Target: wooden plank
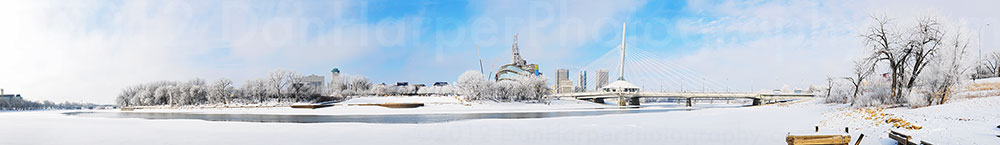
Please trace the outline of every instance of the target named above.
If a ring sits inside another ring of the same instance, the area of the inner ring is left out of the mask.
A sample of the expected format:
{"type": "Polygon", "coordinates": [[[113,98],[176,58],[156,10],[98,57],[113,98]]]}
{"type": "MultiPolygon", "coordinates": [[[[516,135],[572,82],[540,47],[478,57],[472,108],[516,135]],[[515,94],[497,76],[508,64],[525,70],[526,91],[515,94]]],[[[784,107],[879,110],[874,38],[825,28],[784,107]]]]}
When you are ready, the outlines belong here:
{"type": "Polygon", "coordinates": [[[894,130],[890,130],[890,134],[895,134],[906,139],[907,140],[913,139],[912,138],[912,137],[908,135],[898,132],[894,130]]]}
{"type": "Polygon", "coordinates": [[[860,143],[864,137],[864,134],[860,134],[856,142],[855,141],[855,145],[860,145],[860,143]]]}
{"type": "Polygon", "coordinates": [[[314,109],[327,107],[334,106],[333,104],[303,104],[301,105],[293,105],[289,106],[292,108],[309,109],[314,109]]]}
{"type": "Polygon", "coordinates": [[[902,134],[898,134],[898,132],[892,131],[889,135],[890,138],[897,141],[897,144],[902,145],[916,145],[918,144],[911,141],[910,142],[910,137],[902,134]]]}
{"type": "Polygon", "coordinates": [[[786,142],[790,145],[822,145],[826,144],[845,145],[849,144],[850,140],[850,136],[844,135],[788,135],[786,138],[786,142]]]}
{"type": "Polygon", "coordinates": [[[934,144],[924,141],[920,141],[920,144],[923,145],[932,145],[934,144]]]}

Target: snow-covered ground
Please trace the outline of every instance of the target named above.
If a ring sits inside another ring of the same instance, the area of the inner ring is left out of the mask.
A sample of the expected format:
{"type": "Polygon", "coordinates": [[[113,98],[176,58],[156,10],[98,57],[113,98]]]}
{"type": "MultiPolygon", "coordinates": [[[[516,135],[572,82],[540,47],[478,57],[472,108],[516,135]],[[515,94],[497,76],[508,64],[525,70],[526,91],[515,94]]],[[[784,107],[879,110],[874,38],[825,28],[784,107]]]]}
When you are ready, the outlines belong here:
{"type": "MultiPolygon", "coordinates": [[[[822,118],[818,113],[831,107],[824,105],[792,105],[782,106],[768,106],[737,108],[712,108],[690,111],[548,118],[534,119],[485,119],[426,124],[314,123],[310,124],[227,122],[192,120],[159,120],[66,116],[57,111],[22,112],[0,113],[0,144],[300,144],[514,144],[751,144],[783,144],[785,135],[789,132],[809,131],[822,118]]],[[[596,105],[571,101],[554,102],[550,105],[538,104],[514,104],[500,103],[474,104],[470,106],[502,110],[517,108],[561,108],[592,107],[596,105]]],[[[303,110],[308,111],[333,111],[338,108],[334,107],[329,110],[303,110]]],[[[461,104],[452,107],[469,107],[461,104]]]]}
{"type": "MultiPolygon", "coordinates": [[[[690,111],[681,111],[526,119],[483,119],[424,124],[323,123],[264,123],[187,120],[154,120],[130,118],[112,118],[69,116],[60,114],[65,111],[11,112],[0,113],[0,144],[248,144],[425,144],[635,144],[785,144],[786,134],[811,133],[818,124],[824,132],[840,133],[845,124],[860,122],[849,119],[830,119],[838,113],[851,110],[842,105],[821,104],[820,98],[795,103],[735,108],[706,108],[690,111]]],[[[917,109],[889,109],[883,111],[908,118],[926,118],[926,121],[913,119],[916,124],[924,125],[924,129],[914,132],[915,136],[942,135],[937,138],[927,138],[939,144],[995,144],[1000,142],[996,137],[986,137],[995,133],[996,114],[995,105],[1000,102],[1000,97],[991,97],[917,109]],[[968,118],[972,121],[951,121],[955,118],[968,118]],[[993,109],[976,111],[976,107],[993,109]]],[[[317,109],[264,108],[246,109],[189,109],[137,110],[143,112],[226,113],[302,114],[325,115],[452,113],[491,112],[558,111],[580,111],[599,107],[607,109],[617,107],[572,100],[555,100],[547,104],[501,103],[432,103],[425,107],[409,109],[392,109],[368,106],[339,106],[317,109]]],[[[855,137],[860,133],[866,133],[864,144],[890,144],[879,126],[851,126],[857,129],[849,134],[855,137]]],[[[401,100],[389,98],[368,98],[349,101],[344,103],[376,103],[401,100]]],[[[401,102],[449,102],[444,98],[410,98],[401,102]]]]}
{"type": "Polygon", "coordinates": [[[895,128],[891,124],[885,123],[884,119],[864,119],[872,115],[859,110],[867,109],[878,110],[869,108],[840,108],[824,113],[826,119],[821,122],[822,126],[833,128],[840,127],[850,127],[853,132],[865,133],[867,140],[879,140],[879,142],[865,142],[865,144],[889,144],[894,143],[887,135],[890,129],[909,134],[916,140],[940,144],[973,145],[1000,144],[1000,140],[997,136],[1000,132],[997,127],[1000,123],[1000,96],[964,99],[945,104],[913,109],[904,107],[887,109],[879,111],[890,117],[899,118],[922,128],[914,129],[895,128]]]}

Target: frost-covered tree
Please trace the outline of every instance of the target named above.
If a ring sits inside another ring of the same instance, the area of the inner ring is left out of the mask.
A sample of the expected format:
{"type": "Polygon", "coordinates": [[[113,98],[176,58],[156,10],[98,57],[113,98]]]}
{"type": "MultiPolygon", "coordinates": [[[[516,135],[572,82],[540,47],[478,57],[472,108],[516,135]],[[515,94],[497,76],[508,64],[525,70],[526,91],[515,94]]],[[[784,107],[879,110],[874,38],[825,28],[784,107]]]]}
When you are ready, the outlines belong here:
{"type": "Polygon", "coordinates": [[[121,93],[117,96],[116,100],[116,104],[120,106],[133,106],[140,105],[137,103],[133,103],[132,99],[133,95],[137,93],[138,89],[137,87],[127,87],[123,88],[121,93]]]}
{"type": "Polygon", "coordinates": [[[873,63],[874,60],[870,58],[863,58],[855,61],[854,63],[853,76],[848,78],[853,87],[853,94],[851,100],[852,107],[857,101],[859,96],[863,94],[862,86],[866,79],[874,73],[875,67],[873,63]]]}
{"type": "Polygon", "coordinates": [[[156,88],[154,91],[153,95],[155,100],[157,100],[156,106],[157,105],[164,105],[169,103],[171,98],[169,92],[173,89],[174,85],[175,84],[172,84],[168,85],[164,85],[156,88]]]}
{"type": "Polygon", "coordinates": [[[207,98],[209,103],[213,103],[213,104],[217,103],[228,104],[234,96],[235,90],[233,86],[232,87],[233,81],[226,79],[220,79],[212,83],[213,84],[209,88],[209,92],[207,98]]]}
{"type": "Polygon", "coordinates": [[[268,73],[268,75],[266,83],[268,87],[268,97],[278,99],[283,98],[286,96],[283,92],[292,82],[292,76],[298,75],[296,73],[288,71],[282,70],[275,70],[268,73]]]}
{"type": "Polygon", "coordinates": [[[455,85],[459,89],[457,92],[470,100],[495,100],[495,99],[487,97],[487,94],[492,94],[491,90],[493,89],[491,84],[492,82],[487,81],[485,77],[480,72],[474,71],[467,71],[461,75],[460,75],[455,85]]]}
{"type": "Polygon", "coordinates": [[[924,78],[926,86],[923,86],[930,92],[923,95],[922,100],[927,105],[944,104],[956,91],[960,83],[968,79],[970,75],[969,67],[969,63],[966,59],[967,49],[969,45],[969,40],[960,34],[962,33],[956,33],[942,49],[940,53],[935,59],[934,63],[930,67],[930,73],[924,78]]]}
{"type": "Polygon", "coordinates": [[[518,79],[519,84],[521,87],[523,92],[521,96],[524,97],[523,100],[544,100],[544,96],[548,95],[552,90],[546,84],[547,79],[543,77],[533,76],[523,76],[523,78],[518,79]]]}
{"type": "Polygon", "coordinates": [[[913,53],[908,53],[904,47],[904,40],[901,34],[894,30],[896,27],[890,18],[886,17],[873,17],[873,24],[868,28],[868,32],[862,35],[865,41],[866,46],[870,48],[873,51],[872,56],[877,61],[873,63],[877,63],[884,62],[889,69],[888,73],[892,92],[890,95],[894,100],[898,101],[902,93],[902,83],[907,65],[907,61],[912,54],[913,53]]]}
{"type": "Polygon", "coordinates": [[[371,81],[366,77],[362,76],[345,76],[345,80],[344,89],[341,94],[341,95],[346,96],[355,96],[370,95],[371,92],[368,90],[373,86],[371,81]]]}
{"type": "MultiPolygon", "coordinates": [[[[866,46],[872,51],[871,58],[876,61],[871,62],[873,66],[882,65],[886,68],[889,91],[889,97],[875,97],[883,100],[877,102],[892,104],[918,104],[933,103],[927,99],[913,99],[939,96],[949,90],[944,88],[951,88],[956,79],[950,74],[962,74],[955,72],[942,72],[933,67],[954,68],[950,71],[965,71],[965,68],[946,67],[942,63],[947,63],[953,58],[964,55],[964,53],[949,52],[958,48],[947,43],[947,32],[943,24],[936,18],[931,17],[919,18],[913,26],[908,29],[902,29],[886,17],[874,17],[874,22],[863,35],[866,46]],[[950,53],[951,56],[942,56],[944,53],[950,53]],[[918,95],[917,98],[910,95],[918,95]],[[924,73],[929,70],[933,72],[924,73]],[[912,101],[923,102],[918,103],[912,101]]],[[[963,78],[969,76],[960,76],[957,78],[963,78]]],[[[962,39],[959,43],[966,43],[962,39]]],[[[870,96],[863,94],[859,96],[870,96]]],[[[854,80],[859,82],[864,80],[854,80]]]]}
{"type": "Polygon", "coordinates": [[[544,101],[544,96],[550,92],[550,88],[546,84],[546,79],[542,77],[530,76],[517,76],[511,80],[507,80],[495,82],[486,80],[484,76],[477,71],[467,71],[461,75],[456,83],[456,87],[458,93],[466,97],[467,100],[482,100],[506,102],[515,101],[544,101]]]}
{"type": "Polygon", "coordinates": [[[245,83],[240,89],[243,94],[244,98],[245,96],[244,100],[251,103],[263,103],[267,97],[268,93],[269,94],[268,90],[268,86],[266,80],[250,80],[245,83]]]}

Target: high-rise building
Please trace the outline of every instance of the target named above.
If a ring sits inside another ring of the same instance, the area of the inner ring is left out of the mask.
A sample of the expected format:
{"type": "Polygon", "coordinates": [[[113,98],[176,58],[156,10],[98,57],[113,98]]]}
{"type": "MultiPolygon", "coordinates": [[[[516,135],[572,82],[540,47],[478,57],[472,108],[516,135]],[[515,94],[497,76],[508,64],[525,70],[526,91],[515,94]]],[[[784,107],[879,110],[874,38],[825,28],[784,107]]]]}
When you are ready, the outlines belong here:
{"type": "Polygon", "coordinates": [[[577,86],[575,91],[578,92],[586,92],[587,77],[586,79],[587,72],[585,71],[581,71],[579,74],[578,82],[578,86],[577,86]]]}
{"type": "Polygon", "coordinates": [[[555,83],[556,93],[565,93],[572,92],[573,90],[573,84],[571,80],[569,78],[569,71],[566,69],[557,69],[556,72],[556,81],[555,83]]]}
{"type": "Polygon", "coordinates": [[[325,80],[324,76],[320,76],[312,74],[313,75],[306,76],[302,78],[304,83],[307,85],[309,85],[316,88],[323,88],[325,80]]]}
{"type": "Polygon", "coordinates": [[[609,78],[608,70],[601,69],[596,71],[598,72],[597,73],[596,78],[595,77],[596,83],[595,90],[598,90],[608,84],[609,78]]]}

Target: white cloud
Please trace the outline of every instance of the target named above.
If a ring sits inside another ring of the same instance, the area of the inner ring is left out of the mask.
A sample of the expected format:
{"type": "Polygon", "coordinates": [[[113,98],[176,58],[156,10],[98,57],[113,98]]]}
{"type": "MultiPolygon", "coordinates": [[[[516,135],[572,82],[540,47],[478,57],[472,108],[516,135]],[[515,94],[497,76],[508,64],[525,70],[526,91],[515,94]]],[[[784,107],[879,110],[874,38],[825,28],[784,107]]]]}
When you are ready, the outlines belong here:
{"type": "MultiPolygon", "coordinates": [[[[198,77],[210,79],[225,77],[237,80],[260,77],[269,70],[279,68],[291,69],[320,64],[342,63],[360,54],[368,53],[382,46],[396,45],[400,42],[380,41],[370,34],[378,32],[393,32],[419,26],[419,21],[412,18],[384,20],[376,25],[368,24],[363,14],[354,10],[366,8],[365,4],[352,1],[323,1],[316,3],[293,2],[201,1],[125,1],[117,2],[95,1],[4,1],[0,6],[0,19],[10,20],[0,24],[0,69],[0,87],[11,93],[20,93],[32,100],[78,101],[109,103],[124,86],[159,80],[184,80],[198,77]]],[[[408,39],[408,34],[401,39],[408,39]]]]}
{"type": "Polygon", "coordinates": [[[949,25],[964,27],[976,27],[987,21],[995,22],[998,13],[985,6],[994,1],[962,2],[867,1],[725,1],[720,4],[691,1],[686,10],[705,16],[678,20],[676,28],[689,35],[701,35],[708,36],[705,40],[715,40],[715,43],[705,43],[692,54],[681,56],[677,61],[705,73],[706,76],[720,80],[728,78],[738,89],[747,90],[751,87],[762,89],[778,88],[785,84],[795,87],[804,88],[811,84],[821,85],[827,76],[835,77],[848,75],[852,60],[858,58],[863,50],[858,30],[862,30],[872,14],[887,14],[905,24],[911,22],[913,18],[934,14],[942,16],[949,25]]]}

